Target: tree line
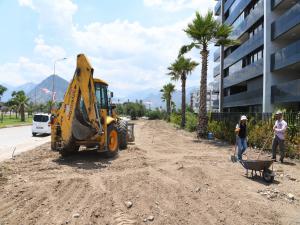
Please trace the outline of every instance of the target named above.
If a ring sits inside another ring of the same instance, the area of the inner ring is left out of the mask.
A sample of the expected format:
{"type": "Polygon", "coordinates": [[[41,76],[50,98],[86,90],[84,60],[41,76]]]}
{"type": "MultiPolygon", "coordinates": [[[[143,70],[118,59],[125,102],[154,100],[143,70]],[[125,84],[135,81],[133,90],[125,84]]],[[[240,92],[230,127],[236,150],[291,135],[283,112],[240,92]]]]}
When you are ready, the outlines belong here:
{"type": "MultiPolygon", "coordinates": [[[[23,90],[19,90],[21,91],[13,91],[11,95],[11,98],[6,102],[2,103],[1,109],[2,113],[9,113],[10,118],[12,114],[12,112],[15,113],[16,119],[20,115],[20,119],[23,123],[25,120],[25,114],[31,115],[35,112],[42,112],[49,113],[51,112],[52,102],[50,101],[44,104],[41,103],[37,104],[33,103],[35,102],[30,101],[30,98],[28,98],[23,90]]],[[[6,86],[0,85],[0,102],[3,95],[7,90],[6,86]]]]}
{"type": "MultiPolygon", "coordinates": [[[[200,138],[206,137],[208,128],[207,103],[207,74],[208,66],[209,44],[214,44],[220,46],[229,46],[236,45],[237,41],[229,38],[232,31],[232,27],[222,23],[215,19],[211,10],[206,15],[202,16],[198,11],[192,22],[188,24],[186,29],[183,30],[192,41],[190,44],[182,46],[180,49],[176,60],[169,66],[167,75],[171,77],[171,81],[176,81],[180,80],[182,93],[181,110],[181,122],[180,124],[181,128],[185,128],[186,122],[186,79],[199,64],[184,55],[193,49],[200,51],[201,61],[200,92],[200,99],[197,130],[197,137],[200,138]]],[[[167,83],[161,90],[162,94],[162,100],[166,102],[168,121],[170,117],[170,111],[172,100],[172,95],[175,90],[175,85],[171,83],[167,83]]]]}

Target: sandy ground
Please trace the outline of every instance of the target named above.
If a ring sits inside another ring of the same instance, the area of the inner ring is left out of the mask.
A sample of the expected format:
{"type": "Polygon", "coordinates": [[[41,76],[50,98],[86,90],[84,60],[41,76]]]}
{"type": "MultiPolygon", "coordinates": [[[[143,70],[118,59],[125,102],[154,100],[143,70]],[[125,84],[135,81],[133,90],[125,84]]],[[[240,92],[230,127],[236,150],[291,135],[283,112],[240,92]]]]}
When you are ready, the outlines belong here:
{"type": "Polygon", "coordinates": [[[285,224],[300,224],[300,164],[290,161],[284,165],[277,163],[273,166],[277,174],[274,184],[268,185],[259,178],[246,178],[241,164],[229,162],[229,157],[233,148],[221,143],[195,140],[193,135],[181,130],[177,130],[170,125],[162,121],[141,121],[136,122],[136,143],[120,153],[115,159],[106,159],[100,154],[89,152],[80,152],[76,155],[65,159],[61,158],[57,152],[51,152],[49,143],[30,151],[21,154],[14,160],[9,160],[0,164],[0,224],[143,224],[159,224],[164,225],[185,224],[285,224]],[[294,195],[294,200],[288,197],[289,192],[294,195]],[[132,203],[132,207],[125,206],[127,201],[132,203]]]}
{"type": "Polygon", "coordinates": [[[31,125],[29,126],[22,126],[6,128],[1,128],[0,131],[0,161],[11,158],[14,151],[14,155],[16,155],[22,152],[30,150],[45,143],[50,141],[50,136],[42,136],[32,137],[31,125]]]}

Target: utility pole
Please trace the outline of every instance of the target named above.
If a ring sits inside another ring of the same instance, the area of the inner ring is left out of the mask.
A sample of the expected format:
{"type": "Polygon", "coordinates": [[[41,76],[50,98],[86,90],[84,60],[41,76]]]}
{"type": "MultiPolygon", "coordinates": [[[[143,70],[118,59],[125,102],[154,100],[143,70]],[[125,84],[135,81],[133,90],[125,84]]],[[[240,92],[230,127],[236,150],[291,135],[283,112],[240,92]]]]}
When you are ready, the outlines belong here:
{"type": "Polygon", "coordinates": [[[54,62],[54,67],[53,65],[54,69],[54,72],[52,82],[52,108],[54,104],[54,99],[55,85],[55,73],[56,63],[60,61],[66,60],[67,59],[66,57],[64,58],[56,59],[54,62]]]}

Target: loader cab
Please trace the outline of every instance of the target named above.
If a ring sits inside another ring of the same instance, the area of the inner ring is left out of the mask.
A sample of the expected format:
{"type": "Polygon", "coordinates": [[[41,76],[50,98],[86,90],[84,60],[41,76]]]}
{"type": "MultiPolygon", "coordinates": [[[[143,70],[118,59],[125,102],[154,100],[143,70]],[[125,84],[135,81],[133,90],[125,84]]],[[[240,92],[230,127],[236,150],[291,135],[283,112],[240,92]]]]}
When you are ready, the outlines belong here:
{"type": "Polygon", "coordinates": [[[98,108],[100,109],[104,109],[108,110],[109,109],[108,102],[108,84],[105,82],[99,79],[94,79],[95,87],[95,93],[97,101],[98,108]]]}

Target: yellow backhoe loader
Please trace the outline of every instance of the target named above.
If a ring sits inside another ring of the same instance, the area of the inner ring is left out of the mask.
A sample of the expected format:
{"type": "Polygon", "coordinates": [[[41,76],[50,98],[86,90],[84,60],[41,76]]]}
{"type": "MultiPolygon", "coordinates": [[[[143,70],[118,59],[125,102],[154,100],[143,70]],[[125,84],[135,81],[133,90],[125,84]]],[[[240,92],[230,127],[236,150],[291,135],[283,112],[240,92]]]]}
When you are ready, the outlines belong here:
{"type": "Polygon", "coordinates": [[[74,76],[69,85],[64,97],[64,101],[58,110],[52,110],[51,131],[51,149],[59,151],[62,156],[66,156],[78,151],[81,145],[89,149],[94,149],[105,152],[108,157],[114,157],[118,152],[119,148],[123,149],[127,147],[128,137],[135,135],[127,133],[132,129],[128,129],[128,125],[126,121],[120,119],[116,114],[115,107],[110,101],[113,96],[111,91],[109,96],[108,85],[104,80],[93,78],[93,74],[94,70],[84,54],[79,54],[77,57],[77,65],[74,76]]]}

